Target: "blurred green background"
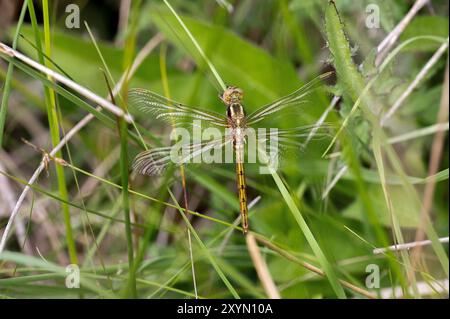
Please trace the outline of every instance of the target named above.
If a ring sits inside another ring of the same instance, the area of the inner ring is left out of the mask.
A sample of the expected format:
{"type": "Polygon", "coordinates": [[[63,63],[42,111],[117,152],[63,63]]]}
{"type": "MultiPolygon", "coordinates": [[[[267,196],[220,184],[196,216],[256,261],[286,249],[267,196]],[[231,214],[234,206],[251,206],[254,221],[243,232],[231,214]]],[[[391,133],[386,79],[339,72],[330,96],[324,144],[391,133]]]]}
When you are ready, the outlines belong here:
{"type": "MultiPolygon", "coordinates": [[[[366,288],[367,264],[377,264],[380,270],[380,288],[407,287],[449,278],[442,266],[446,258],[430,246],[424,247],[419,262],[411,266],[411,251],[389,255],[373,254],[373,249],[400,240],[392,221],[398,223],[403,243],[415,240],[420,220],[421,206],[435,133],[422,135],[420,130],[437,124],[447,58],[446,52],[433,66],[378,136],[368,112],[356,110],[331,152],[337,154],[334,158],[321,157],[331,139],[312,144],[305,152],[287,158],[278,172],[317,242],[338,277],[377,294],[382,290],[366,288]],[[401,166],[401,176],[383,143],[381,157],[385,159],[386,190],[380,180],[380,163],[373,147],[374,135],[383,142],[410,132],[413,137],[390,146],[401,166]],[[350,167],[337,183],[332,182],[344,165],[350,167]],[[415,278],[408,277],[412,268],[415,278]]],[[[241,87],[245,92],[244,104],[248,112],[293,91],[323,72],[338,71],[298,114],[275,119],[270,125],[285,128],[315,123],[328,107],[334,94],[342,96],[326,119],[339,127],[356,102],[342,72],[357,73],[365,84],[378,75],[370,91],[373,99],[366,105],[377,119],[394,104],[442,43],[419,37],[403,48],[382,72],[373,64],[377,46],[410,10],[415,1],[335,1],[351,58],[340,62],[329,37],[340,30],[329,21],[330,2],[322,0],[285,0],[197,1],[171,0],[171,4],[226,83],[241,87]],[[379,8],[379,28],[367,27],[368,4],[379,8]]],[[[117,82],[124,71],[127,46],[136,54],[153,37],[161,33],[165,39],[145,59],[128,84],[166,95],[161,71],[162,57],[166,60],[167,82],[171,97],[177,101],[225,114],[225,107],[217,97],[221,90],[208,67],[174,16],[161,1],[136,1],[128,11],[128,25],[120,23],[127,1],[65,1],[50,1],[51,59],[77,83],[104,97],[109,93],[103,74],[104,67],[84,23],[91,29],[113,78],[117,82]],[[80,28],[66,28],[66,6],[74,3],[80,7],[80,28]]],[[[134,195],[129,196],[132,220],[146,228],[135,227],[133,233],[135,252],[142,252],[144,259],[137,265],[138,298],[194,298],[194,292],[186,225],[176,208],[168,207],[160,202],[173,203],[167,189],[171,189],[182,207],[183,199],[179,171],[170,169],[163,177],[138,176],[130,179],[130,188],[157,200],[150,200],[134,195]]],[[[96,298],[111,293],[117,298],[127,284],[127,250],[123,223],[99,216],[96,212],[122,219],[120,190],[66,166],[66,184],[68,189],[72,224],[81,269],[97,289],[85,284],[81,290],[85,297],[96,298]]],[[[56,177],[52,163],[20,210],[25,228],[28,250],[12,235],[6,249],[20,252],[22,257],[4,257],[1,268],[0,293],[8,297],[79,297],[80,290],[65,289],[64,279],[33,263],[40,256],[62,267],[68,264],[63,220],[58,202],[47,193],[58,195],[56,177]]],[[[282,298],[335,298],[336,294],[326,277],[319,276],[280,255],[279,251],[289,252],[299,260],[321,267],[321,262],[314,253],[271,176],[258,174],[258,165],[247,165],[248,200],[259,199],[250,210],[250,229],[280,247],[278,252],[261,244],[260,250],[282,298]]],[[[15,68],[1,154],[4,171],[22,180],[28,179],[41,160],[40,154],[22,142],[22,137],[47,150],[52,148],[43,98],[43,87],[39,80],[15,68]]],[[[242,234],[238,229],[227,235],[227,225],[191,214],[190,221],[206,248],[240,297],[263,298],[267,296],[259,280],[242,234]]],[[[187,167],[187,192],[191,210],[231,224],[238,215],[239,205],[235,189],[235,175],[233,165],[203,165],[187,167]]],[[[73,138],[62,156],[73,165],[120,185],[119,140],[117,131],[94,119],[73,138]]],[[[433,1],[421,9],[401,34],[396,45],[420,36],[433,36],[448,41],[448,1],[433,1]]],[[[448,237],[448,119],[430,216],[433,233],[440,237],[448,237]]],[[[233,298],[208,256],[193,237],[192,242],[198,296],[212,298],[233,298]]],[[[130,108],[149,147],[168,145],[171,126],[130,108]]],[[[88,113],[68,99],[58,97],[61,137],[88,113]]],[[[2,30],[1,41],[10,44],[16,31],[21,1],[9,6],[1,2],[8,10],[0,11],[2,30]]],[[[27,14],[21,29],[18,50],[37,60],[34,29],[27,14]]],[[[0,206],[0,230],[6,225],[10,210],[5,200],[0,206]]],[[[128,163],[143,147],[130,139],[128,145],[128,163]]],[[[42,1],[34,1],[38,24],[43,22],[42,1]]],[[[6,60],[0,60],[0,82],[3,86],[8,65],[6,60]]],[[[9,179],[16,198],[24,186],[16,180],[9,179]]],[[[406,297],[421,297],[421,291],[413,289],[406,297]]],[[[363,297],[346,288],[347,297],[363,297]]],[[[423,297],[441,297],[447,294],[434,292],[423,297]]],[[[448,244],[440,246],[448,254],[448,244]]]]}

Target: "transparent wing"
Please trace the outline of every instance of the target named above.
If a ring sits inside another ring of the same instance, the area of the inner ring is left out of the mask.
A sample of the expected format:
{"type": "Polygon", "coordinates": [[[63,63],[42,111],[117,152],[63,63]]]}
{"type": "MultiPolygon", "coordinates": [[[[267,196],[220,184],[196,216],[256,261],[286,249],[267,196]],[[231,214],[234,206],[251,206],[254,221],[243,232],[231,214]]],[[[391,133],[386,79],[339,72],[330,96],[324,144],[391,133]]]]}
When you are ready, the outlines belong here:
{"type": "Polygon", "coordinates": [[[304,152],[310,141],[324,139],[332,137],[331,132],[334,126],[330,123],[321,123],[319,124],[307,125],[289,129],[267,131],[262,135],[259,131],[256,138],[259,148],[262,144],[266,153],[277,153],[279,157],[283,157],[287,153],[291,153],[296,154],[304,152]]]}
{"type": "Polygon", "coordinates": [[[206,142],[193,143],[187,144],[174,144],[173,146],[156,148],[139,153],[135,158],[132,164],[132,168],[135,172],[146,175],[161,175],[170,164],[179,165],[191,163],[200,163],[203,155],[205,152],[209,152],[213,150],[221,149],[229,143],[232,143],[232,139],[226,137],[206,142]]]}
{"type": "Polygon", "coordinates": [[[166,98],[148,90],[136,88],[129,90],[128,97],[129,104],[142,112],[154,114],[157,119],[161,119],[170,123],[181,125],[192,124],[193,120],[201,120],[217,126],[223,127],[227,127],[227,118],[216,112],[201,110],[201,109],[189,106],[183,104],[166,98]]]}
{"type": "Polygon", "coordinates": [[[247,116],[246,123],[250,126],[265,119],[275,113],[290,107],[296,106],[308,101],[304,98],[313,92],[313,91],[322,85],[323,80],[331,76],[334,72],[327,72],[317,77],[295,91],[275,101],[263,106],[247,116]]]}
{"type": "MultiPolygon", "coordinates": [[[[178,143],[168,147],[156,148],[139,153],[134,160],[132,164],[132,168],[135,172],[146,175],[161,175],[167,167],[172,164],[176,165],[207,162],[204,157],[205,153],[220,150],[219,154],[224,153],[224,147],[229,146],[233,153],[233,135],[226,135],[225,136],[211,141],[185,144],[178,143]]],[[[256,159],[258,153],[257,149],[262,147],[265,152],[272,157],[275,153],[277,158],[283,158],[288,153],[298,154],[303,152],[310,141],[326,138],[331,136],[330,131],[333,126],[328,123],[323,123],[319,125],[309,125],[289,129],[264,131],[258,130],[257,132],[249,130],[246,132],[245,145],[246,143],[245,152],[248,154],[247,161],[254,163],[250,158],[256,159]],[[249,154],[253,154],[252,158],[249,154]]],[[[220,156],[218,161],[214,163],[230,163],[220,156]]]]}

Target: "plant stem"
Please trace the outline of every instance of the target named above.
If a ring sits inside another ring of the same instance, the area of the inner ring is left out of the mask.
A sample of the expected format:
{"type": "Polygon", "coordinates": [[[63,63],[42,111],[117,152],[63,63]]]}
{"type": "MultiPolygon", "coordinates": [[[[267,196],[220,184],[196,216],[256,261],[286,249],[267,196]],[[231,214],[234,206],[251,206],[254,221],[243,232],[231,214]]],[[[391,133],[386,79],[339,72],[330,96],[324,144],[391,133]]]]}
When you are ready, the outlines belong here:
{"type": "MultiPolygon", "coordinates": [[[[49,125],[52,143],[53,146],[58,145],[60,141],[59,130],[59,124],[57,119],[56,106],[56,96],[54,91],[46,86],[45,91],[45,98],[49,125]]],[[[70,261],[73,264],[78,264],[78,260],[76,251],[75,242],[73,235],[69,207],[66,203],[62,203],[61,206],[64,218],[66,233],[66,240],[70,261]]],[[[48,2],[47,0],[42,0],[42,5],[44,25],[44,37],[45,53],[47,56],[51,56],[51,47],[48,2]]],[[[59,191],[61,199],[68,200],[68,194],[63,166],[56,165],[56,171],[59,191]]],[[[39,33],[35,16],[32,1],[29,2],[30,14],[32,17],[33,28],[35,29],[36,40],[36,44],[39,49],[39,59],[41,64],[47,65],[42,53],[42,47],[39,39],[39,33]]],[[[62,157],[61,151],[55,154],[56,157],[62,157]]]]}

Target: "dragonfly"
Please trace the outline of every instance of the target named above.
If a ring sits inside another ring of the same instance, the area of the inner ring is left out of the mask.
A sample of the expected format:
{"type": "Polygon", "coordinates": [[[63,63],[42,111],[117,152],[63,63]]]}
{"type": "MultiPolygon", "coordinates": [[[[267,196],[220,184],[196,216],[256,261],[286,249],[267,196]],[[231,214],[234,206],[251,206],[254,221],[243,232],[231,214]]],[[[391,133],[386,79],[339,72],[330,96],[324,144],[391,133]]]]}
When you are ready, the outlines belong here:
{"type": "MultiPolygon", "coordinates": [[[[210,141],[191,142],[183,145],[183,154],[176,164],[181,165],[190,163],[195,158],[205,152],[230,146],[234,152],[235,160],[236,180],[241,222],[243,233],[247,235],[249,228],[247,191],[244,164],[244,157],[245,147],[249,137],[248,131],[263,121],[279,115],[282,111],[290,109],[299,109],[307,101],[306,97],[323,84],[324,80],[333,73],[329,72],[320,75],[291,93],[276,100],[260,107],[248,115],[243,104],[244,90],[234,86],[228,86],[219,97],[226,107],[226,112],[223,114],[188,105],[169,99],[149,90],[139,88],[129,89],[128,100],[130,106],[172,124],[181,126],[198,121],[207,125],[228,130],[223,138],[217,138],[210,141]]],[[[257,137],[257,143],[265,143],[275,138],[281,149],[294,148],[303,150],[311,138],[318,139],[329,135],[330,124],[326,123],[319,124],[276,130],[274,135],[271,131],[257,137]]],[[[148,149],[138,154],[131,165],[134,172],[150,176],[161,175],[173,161],[173,146],[148,149]]]]}

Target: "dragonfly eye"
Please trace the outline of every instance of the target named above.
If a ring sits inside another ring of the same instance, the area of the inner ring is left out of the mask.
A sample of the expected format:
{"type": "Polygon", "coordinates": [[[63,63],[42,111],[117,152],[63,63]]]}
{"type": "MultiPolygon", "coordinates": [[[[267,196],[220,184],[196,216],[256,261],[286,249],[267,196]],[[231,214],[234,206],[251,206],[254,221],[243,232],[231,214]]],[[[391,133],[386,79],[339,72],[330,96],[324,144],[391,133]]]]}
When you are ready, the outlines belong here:
{"type": "Polygon", "coordinates": [[[233,86],[229,86],[223,93],[221,97],[222,101],[227,105],[229,105],[235,103],[241,103],[242,101],[243,96],[243,92],[242,90],[238,88],[233,86]]]}

